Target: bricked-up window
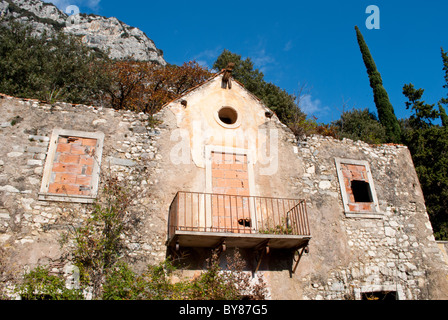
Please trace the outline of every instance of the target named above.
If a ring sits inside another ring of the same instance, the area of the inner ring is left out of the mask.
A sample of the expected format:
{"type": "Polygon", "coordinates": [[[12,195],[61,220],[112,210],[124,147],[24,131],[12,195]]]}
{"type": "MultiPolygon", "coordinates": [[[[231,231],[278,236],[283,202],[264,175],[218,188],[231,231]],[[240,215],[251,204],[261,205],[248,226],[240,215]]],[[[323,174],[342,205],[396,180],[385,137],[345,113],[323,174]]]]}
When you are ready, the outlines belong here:
{"type": "Polygon", "coordinates": [[[92,133],[69,130],[55,129],[52,135],[46,161],[39,199],[43,200],[62,201],[79,202],[88,203],[93,202],[97,195],[99,176],[99,171],[101,160],[104,134],[99,132],[92,133]]]}
{"type": "Polygon", "coordinates": [[[359,213],[375,214],[379,213],[378,202],[370,169],[369,163],[365,161],[335,158],[336,164],[344,207],[346,214],[359,213]]]}

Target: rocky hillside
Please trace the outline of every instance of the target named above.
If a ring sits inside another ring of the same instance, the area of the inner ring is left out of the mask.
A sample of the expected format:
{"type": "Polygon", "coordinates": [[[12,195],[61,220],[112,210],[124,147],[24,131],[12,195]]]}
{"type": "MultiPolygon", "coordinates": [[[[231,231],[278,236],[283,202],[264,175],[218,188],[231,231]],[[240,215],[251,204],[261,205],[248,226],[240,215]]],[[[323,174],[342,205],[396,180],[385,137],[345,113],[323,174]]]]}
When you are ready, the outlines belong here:
{"type": "Polygon", "coordinates": [[[33,26],[34,30],[38,33],[45,31],[61,30],[66,33],[80,36],[82,40],[87,46],[96,48],[108,52],[111,58],[117,59],[130,58],[140,61],[150,61],[165,65],[167,65],[163,57],[163,52],[157,48],[152,40],[148,38],[145,33],[137,28],[128,25],[113,17],[109,18],[91,14],[87,15],[83,13],[70,16],[58,9],[55,5],[37,0],[0,0],[0,22],[11,19],[27,23],[33,26]]]}

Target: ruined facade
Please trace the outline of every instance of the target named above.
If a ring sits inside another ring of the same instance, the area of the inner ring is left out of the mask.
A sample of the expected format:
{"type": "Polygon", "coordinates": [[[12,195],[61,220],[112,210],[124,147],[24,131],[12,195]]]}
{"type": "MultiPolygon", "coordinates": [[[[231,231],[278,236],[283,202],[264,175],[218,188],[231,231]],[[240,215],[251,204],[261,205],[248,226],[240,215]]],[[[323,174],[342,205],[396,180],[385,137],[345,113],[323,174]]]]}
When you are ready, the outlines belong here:
{"type": "Polygon", "coordinates": [[[166,106],[155,116],[161,122],[152,128],[145,114],[61,103],[51,104],[2,96],[0,103],[0,132],[3,142],[0,147],[0,244],[6,249],[8,266],[16,272],[23,272],[38,265],[47,265],[62,272],[70,267],[67,254],[59,243],[62,235],[82,224],[99,193],[104,175],[112,174],[124,179],[136,195],[132,205],[134,232],[126,236],[128,257],[136,269],[186,252],[190,260],[182,274],[189,276],[202,269],[211,249],[218,248],[224,255],[239,247],[248,263],[248,271],[265,278],[271,299],[363,299],[367,294],[390,295],[398,299],[448,299],[448,269],[443,244],[436,243],[409,150],[399,145],[372,146],[365,143],[315,136],[298,141],[271,111],[237,82],[226,79],[220,73],[166,106]]]}

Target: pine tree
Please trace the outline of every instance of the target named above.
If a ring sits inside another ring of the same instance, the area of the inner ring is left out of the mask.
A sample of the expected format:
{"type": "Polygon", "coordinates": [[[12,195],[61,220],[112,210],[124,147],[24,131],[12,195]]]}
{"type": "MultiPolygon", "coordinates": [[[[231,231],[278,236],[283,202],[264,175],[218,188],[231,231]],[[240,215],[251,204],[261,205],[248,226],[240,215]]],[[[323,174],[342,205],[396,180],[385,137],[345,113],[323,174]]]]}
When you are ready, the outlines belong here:
{"type": "Polygon", "coordinates": [[[370,85],[373,90],[374,100],[378,113],[378,117],[381,124],[385,127],[388,140],[390,142],[398,143],[401,139],[401,134],[400,125],[395,115],[393,107],[389,100],[387,92],[383,86],[381,75],[378,71],[367,45],[358,27],[354,26],[356,31],[358,43],[361,51],[364,63],[366,67],[370,82],[370,85]]]}

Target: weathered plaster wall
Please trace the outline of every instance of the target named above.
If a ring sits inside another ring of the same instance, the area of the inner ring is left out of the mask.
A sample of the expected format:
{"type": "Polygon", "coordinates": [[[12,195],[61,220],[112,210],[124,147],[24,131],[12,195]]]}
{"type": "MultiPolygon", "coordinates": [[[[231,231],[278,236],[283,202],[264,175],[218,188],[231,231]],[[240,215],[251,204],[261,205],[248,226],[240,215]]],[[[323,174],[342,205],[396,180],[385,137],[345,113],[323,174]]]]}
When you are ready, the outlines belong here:
{"type": "MultiPolygon", "coordinates": [[[[161,113],[171,130],[181,128],[187,130],[194,164],[174,166],[168,161],[164,162],[164,172],[172,171],[165,178],[171,177],[179,183],[165,184],[172,196],[179,190],[202,192],[206,190],[203,164],[205,160],[204,149],[207,144],[220,144],[225,146],[247,148],[261,161],[260,155],[275,156],[264,163],[254,161],[254,188],[251,195],[303,199],[307,201],[312,237],[309,247],[310,252],[303,257],[295,274],[289,273],[293,262],[290,254],[274,253],[262,262],[261,269],[269,283],[273,299],[336,299],[359,298],[362,291],[397,291],[400,299],[430,299],[448,297],[447,269],[433,236],[432,228],[427,215],[423,196],[409,151],[406,147],[397,145],[371,146],[365,143],[314,136],[298,142],[287,128],[274,117],[270,119],[265,116],[266,109],[256,100],[237,85],[230,90],[221,88],[219,78],[183,97],[187,103],[186,109],[178,100],[172,103],[161,113]],[[361,217],[345,215],[335,162],[336,158],[368,161],[372,173],[379,206],[379,215],[361,217]],[[243,123],[240,129],[227,129],[219,126],[213,114],[223,105],[230,105],[239,111],[243,123]],[[272,137],[272,131],[276,140],[274,151],[266,146],[266,137],[272,137]],[[243,145],[231,137],[235,135],[248,134],[243,145]],[[262,171],[273,162],[278,163],[274,171],[262,171]],[[262,128],[268,132],[263,141],[258,140],[262,128]],[[181,172],[187,173],[186,180],[181,172]],[[212,131],[212,135],[203,134],[212,131]]],[[[161,149],[168,153],[174,146],[166,134],[161,149]]],[[[247,261],[254,266],[253,255],[246,251],[247,261]]],[[[195,252],[193,260],[197,261],[201,254],[195,252]]]]}
{"type": "MultiPolygon", "coordinates": [[[[407,148],[393,145],[371,146],[364,143],[313,136],[299,142],[275,117],[267,118],[263,106],[235,83],[232,90],[224,89],[213,81],[182,98],[188,102],[187,109],[177,100],[156,115],[163,122],[154,129],[147,125],[147,115],[128,112],[59,103],[51,105],[34,101],[3,97],[0,101],[0,228],[0,243],[8,252],[10,269],[20,273],[39,264],[52,265],[57,272],[65,269],[67,251],[59,246],[60,235],[79,225],[90,211],[90,205],[37,200],[49,139],[54,128],[94,132],[99,130],[105,134],[101,173],[113,172],[125,180],[136,194],[132,209],[134,231],[126,237],[130,259],[138,269],[166,258],[166,240],[168,210],[177,190],[206,192],[206,168],[204,147],[210,143],[252,150],[257,161],[265,156],[278,163],[275,171],[270,171],[272,162],[255,162],[253,167],[254,195],[306,199],[312,238],[309,245],[309,253],[304,254],[295,274],[289,272],[294,259],[290,252],[273,252],[261,263],[260,272],[269,284],[270,297],[274,299],[340,299],[358,297],[361,291],[398,291],[400,299],[439,299],[448,297],[447,269],[433,236],[419,183],[407,148]],[[378,219],[345,216],[335,163],[335,157],[369,161],[382,216],[378,219]],[[246,139],[229,139],[229,130],[219,125],[210,111],[229,104],[238,109],[243,121],[237,135],[246,139]],[[266,150],[268,139],[275,139],[278,158],[266,150]],[[188,134],[187,147],[182,141],[183,131],[188,134]],[[278,135],[260,135],[263,129],[278,135]],[[206,135],[212,128],[213,136],[206,135]]],[[[193,274],[204,265],[205,251],[191,251],[195,264],[191,266],[193,274]]],[[[249,263],[254,263],[250,252],[244,252],[249,263]]]]}

